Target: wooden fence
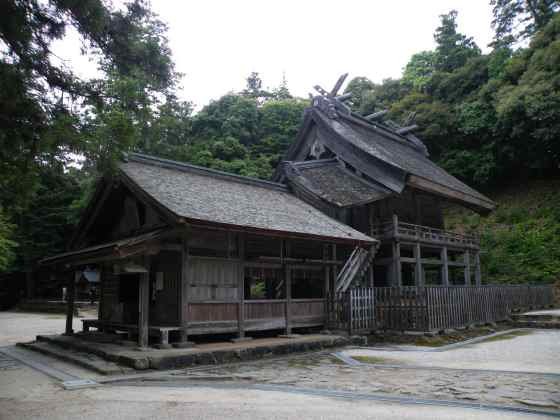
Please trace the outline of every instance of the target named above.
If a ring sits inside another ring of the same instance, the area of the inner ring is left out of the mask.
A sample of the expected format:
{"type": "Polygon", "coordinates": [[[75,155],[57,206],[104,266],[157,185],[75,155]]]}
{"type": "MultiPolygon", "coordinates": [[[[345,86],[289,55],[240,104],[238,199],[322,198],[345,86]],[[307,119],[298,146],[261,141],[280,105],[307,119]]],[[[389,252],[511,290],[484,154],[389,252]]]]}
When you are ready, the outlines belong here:
{"type": "Polygon", "coordinates": [[[390,287],[374,289],[375,321],[375,327],[379,329],[393,330],[428,331],[461,327],[469,325],[500,321],[506,319],[515,311],[543,308],[553,305],[553,292],[551,286],[525,286],[489,285],[487,286],[461,286],[443,287],[437,286],[420,288],[414,287],[390,287]]]}
{"type": "Polygon", "coordinates": [[[375,288],[354,288],[343,292],[338,292],[328,297],[327,302],[327,324],[328,328],[347,331],[351,334],[372,331],[375,327],[375,288]]]}

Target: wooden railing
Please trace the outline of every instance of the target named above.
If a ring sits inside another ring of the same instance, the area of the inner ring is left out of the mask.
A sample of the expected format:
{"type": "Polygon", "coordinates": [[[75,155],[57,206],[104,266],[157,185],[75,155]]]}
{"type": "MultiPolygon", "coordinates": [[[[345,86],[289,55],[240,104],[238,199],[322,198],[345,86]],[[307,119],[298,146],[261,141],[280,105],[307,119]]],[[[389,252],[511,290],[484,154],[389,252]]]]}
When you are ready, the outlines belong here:
{"type": "Polygon", "coordinates": [[[455,232],[425,226],[402,222],[395,217],[393,221],[378,224],[374,226],[372,234],[377,239],[382,239],[397,238],[414,242],[418,241],[425,242],[434,242],[447,245],[455,245],[478,248],[480,244],[478,237],[471,235],[462,234],[455,232]]]}
{"type": "Polygon", "coordinates": [[[406,331],[429,331],[461,327],[477,324],[500,321],[509,318],[514,311],[542,308],[553,305],[553,292],[551,286],[489,285],[487,286],[418,287],[391,287],[374,289],[375,299],[375,326],[379,329],[406,331]]]}
{"type": "Polygon", "coordinates": [[[355,279],[360,277],[369,267],[372,257],[372,252],[360,247],[355,247],[352,253],[345,263],[343,267],[338,274],[336,281],[335,290],[337,292],[342,292],[346,291],[353,281],[355,279]]]}
{"type": "Polygon", "coordinates": [[[206,301],[189,303],[189,328],[197,334],[204,333],[237,332],[242,328],[248,331],[304,327],[321,326],[325,324],[326,318],[326,298],[309,298],[303,299],[251,300],[246,300],[242,302],[206,301]]]}

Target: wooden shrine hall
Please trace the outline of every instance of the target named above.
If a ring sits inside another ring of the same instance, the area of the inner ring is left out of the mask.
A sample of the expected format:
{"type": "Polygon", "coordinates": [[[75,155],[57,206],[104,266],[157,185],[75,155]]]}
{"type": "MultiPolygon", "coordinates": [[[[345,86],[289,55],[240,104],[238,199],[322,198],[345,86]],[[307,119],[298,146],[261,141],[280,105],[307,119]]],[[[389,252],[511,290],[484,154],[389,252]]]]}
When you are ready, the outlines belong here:
{"type": "MultiPolygon", "coordinates": [[[[416,127],[411,118],[400,125],[385,119],[385,110],[364,117],[351,111],[345,103],[351,96],[338,94],[346,76],[341,77],[330,93],[318,86],[298,134],[269,182],[131,152],[113,175],[101,179],[71,241],[68,252],[41,261],[68,271],[94,266],[100,274],[99,319],[83,321],[85,332],[91,327],[110,333],[121,332],[137,338],[140,348],[152,342],[162,348],[187,346],[191,335],[233,333],[242,339],[247,332],[317,327],[367,331],[397,318],[407,322],[389,326],[394,329],[432,329],[498,320],[523,301],[527,306],[550,301],[550,290],[481,286],[480,247],[477,237],[444,230],[443,207],[452,202],[486,215],[496,204],[431,162],[426,146],[412,133],[416,127]],[[444,305],[429,306],[431,296],[445,296],[451,299],[444,305]],[[483,296],[489,310],[476,311],[483,296]],[[400,310],[402,317],[392,315],[400,310]]],[[[73,285],[70,281],[66,333],[72,334],[73,285]]]]}
{"type": "MultiPolygon", "coordinates": [[[[187,343],[191,334],[237,333],[242,338],[246,331],[281,329],[289,333],[293,328],[323,326],[326,320],[326,295],[334,288],[338,270],[354,249],[358,248],[371,255],[377,241],[330,217],[295,196],[286,185],[239,176],[145,155],[131,153],[114,176],[102,178],[79,224],[69,252],[45,259],[42,264],[53,264],[68,270],[95,265],[101,274],[99,319],[84,321],[84,330],[94,327],[106,332],[125,332],[138,337],[139,346],[148,346],[150,336],[162,347],[187,343]]],[[[72,302],[70,302],[67,320],[67,333],[72,333],[72,302]]]]}

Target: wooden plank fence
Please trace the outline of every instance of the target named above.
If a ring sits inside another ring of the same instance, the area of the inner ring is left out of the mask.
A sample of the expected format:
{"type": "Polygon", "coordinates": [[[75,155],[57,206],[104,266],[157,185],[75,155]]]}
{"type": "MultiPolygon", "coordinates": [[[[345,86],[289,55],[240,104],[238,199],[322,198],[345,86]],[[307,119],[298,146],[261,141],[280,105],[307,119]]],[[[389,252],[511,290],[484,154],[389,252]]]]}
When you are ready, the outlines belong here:
{"type": "Polygon", "coordinates": [[[375,327],[375,305],[374,301],[375,295],[374,288],[354,288],[343,292],[338,292],[328,297],[327,302],[327,322],[328,328],[339,330],[344,330],[351,334],[372,331],[375,327]]]}
{"type": "Polygon", "coordinates": [[[505,320],[515,311],[543,308],[553,306],[553,294],[551,286],[489,285],[487,286],[454,286],[450,287],[434,286],[421,288],[415,287],[390,287],[374,289],[375,321],[375,327],[379,329],[393,330],[428,331],[462,327],[470,325],[505,320]]]}

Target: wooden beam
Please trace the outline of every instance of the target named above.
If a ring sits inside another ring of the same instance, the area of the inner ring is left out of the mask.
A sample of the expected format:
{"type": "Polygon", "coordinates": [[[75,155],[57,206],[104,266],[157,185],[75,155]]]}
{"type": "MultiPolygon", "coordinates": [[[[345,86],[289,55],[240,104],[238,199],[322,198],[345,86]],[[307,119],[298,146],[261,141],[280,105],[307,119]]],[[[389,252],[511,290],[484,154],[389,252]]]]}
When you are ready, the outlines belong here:
{"type": "MultiPolygon", "coordinates": [[[[149,293],[150,289],[149,278],[150,273],[148,268],[149,272],[140,274],[138,284],[139,289],[138,306],[138,346],[141,348],[146,348],[149,344],[149,310],[150,298],[149,293]]],[[[146,265],[149,267],[149,264],[146,265]]]]}
{"type": "Polygon", "coordinates": [[[67,289],[66,295],[67,303],[66,323],[65,334],[68,335],[73,335],[73,320],[74,310],[75,288],[74,274],[72,271],[72,275],[68,272],[67,289]]]}
{"type": "Polygon", "coordinates": [[[389,111],[387,110],[382,110],[368,115],[364,117],[366,119],[372,121],[376,120],[386,115],[389,111]]]}
{"type": "Polygon", "coordinates": [[[330,97],[331,96],[335,97],[342,86],[348,75],[348,73],[344,73],[346,74],[341,75],[335,84],[333,88],[330,93],[330,97]]]}
{"type": "Polygon", "coordinates": [[[418,126],[417,124],[413,124],[413,125],[402,127],[396,130],[397,133],[401,135],[405,135],[409,133],[418,128],[418,126]]]}
{"type": "Polygon", "coordinates": [[[449,271],[448,258],[447,249],[448,248],[444,247],[441,249],[442,271],[442,285],[445,286],[449,286],[449,271]]]}

